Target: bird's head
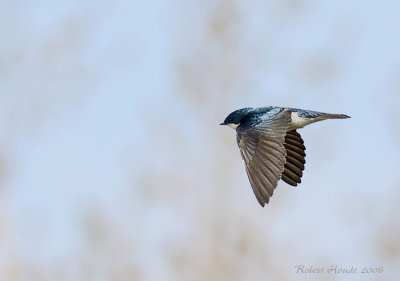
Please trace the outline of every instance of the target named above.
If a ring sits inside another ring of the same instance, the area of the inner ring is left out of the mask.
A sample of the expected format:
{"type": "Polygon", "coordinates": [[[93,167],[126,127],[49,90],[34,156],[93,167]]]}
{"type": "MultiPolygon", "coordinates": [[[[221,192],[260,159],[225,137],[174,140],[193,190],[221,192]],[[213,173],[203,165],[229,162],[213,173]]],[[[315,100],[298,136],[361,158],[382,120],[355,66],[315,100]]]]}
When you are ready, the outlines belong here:
{"type": "Polygon", "coordinates": [[[226,118],[223,123],[219,124],[222,125],[227,125],[232,128],[235,129],[241,124],[242,119],[246,116],[248,112],[252,110],[254,108],[244,108],[235,111],[229,114],[226,118]]]}

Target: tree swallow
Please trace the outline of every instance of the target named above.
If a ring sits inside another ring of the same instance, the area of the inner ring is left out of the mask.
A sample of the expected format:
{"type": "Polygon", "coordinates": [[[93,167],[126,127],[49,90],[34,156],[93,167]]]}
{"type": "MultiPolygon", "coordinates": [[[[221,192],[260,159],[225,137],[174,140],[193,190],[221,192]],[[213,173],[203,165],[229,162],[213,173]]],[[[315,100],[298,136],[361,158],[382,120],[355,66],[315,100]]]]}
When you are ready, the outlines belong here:
{"type": "Polygon", "coordinates": [[[228,115],[221,125],[228,125],[237,131],[237,141],[250,183],[257,199],[263,208],[265,203],[269,204],[269,199],[273,194],[279,180],[281,179],[290,185],[295,186],[301,182],[301,178],[303,174],[306,153],[304,143],[300,135],[296,130],[315,122],[330,119],[345,119],[350,117],[343,114],[332,114],[307,110],[269,106],[270,107],[252,108],[245,108],[237,110],[228,115]]]}

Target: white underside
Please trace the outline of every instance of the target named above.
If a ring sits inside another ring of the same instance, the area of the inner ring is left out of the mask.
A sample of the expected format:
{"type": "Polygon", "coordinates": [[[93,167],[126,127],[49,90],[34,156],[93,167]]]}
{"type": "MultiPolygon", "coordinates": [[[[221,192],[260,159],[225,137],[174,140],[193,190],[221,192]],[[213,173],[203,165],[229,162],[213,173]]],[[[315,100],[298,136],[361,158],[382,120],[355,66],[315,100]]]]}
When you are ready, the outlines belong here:
{"type": "Polygon", "coordinates": [[[230,123],[226,125],[228,125],[228,126],[234,129],[235,129],[241,124],[236,124],[230,123]]]}
{"type": "Polygon", "coordinates": [[[297,129],[302,128],[305,126],[314,122],[316,122],[315,118],[310,118],[300,117],[298,116],[298,112],[292,112],[291,114],[291,118],[292,120],[289,127],[289,130],[297,129]]]}

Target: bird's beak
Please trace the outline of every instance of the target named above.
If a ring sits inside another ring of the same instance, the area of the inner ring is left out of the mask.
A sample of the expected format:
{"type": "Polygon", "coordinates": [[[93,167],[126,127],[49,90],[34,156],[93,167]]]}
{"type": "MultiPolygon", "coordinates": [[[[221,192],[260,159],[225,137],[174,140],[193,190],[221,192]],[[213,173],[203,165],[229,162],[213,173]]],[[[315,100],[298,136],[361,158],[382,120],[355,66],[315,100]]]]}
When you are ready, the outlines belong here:
{"type": "Polygon", "coordinates": [[[219,124],[221,125],[226,125],[224,122],[222,123],[219,124]]]}

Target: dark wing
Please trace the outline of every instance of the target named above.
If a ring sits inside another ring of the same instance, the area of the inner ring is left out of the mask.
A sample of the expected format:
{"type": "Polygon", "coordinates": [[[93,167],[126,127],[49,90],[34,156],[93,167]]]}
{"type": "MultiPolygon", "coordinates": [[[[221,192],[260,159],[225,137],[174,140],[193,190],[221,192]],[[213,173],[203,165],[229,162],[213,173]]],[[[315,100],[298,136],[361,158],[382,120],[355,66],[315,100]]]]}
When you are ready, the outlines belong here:
{"type": "Polygon", "coordinates": [[[286,162],[284,166],[284,171],[282,175],[282,180],[289,184],[293,186],[297,186],[297,184],[301,182],[301,178],[303,174],[306,153],[305,152],[306,149],[303,143],[304,143],[300,135],[295,129],[286,133],[284,146],[285,146],[287,154],[286,157],[286,162]]]}
{"type": "Polygon", "coordinates": [[[283,172],[286,159],[285,136],[291,120],[289,111],[283,111],[273,118],[265,120],[260,120],[259,124],[253,127],[248,127],[241,131],[239,126],[237,133],[237,140],[240,150],[252,188],[259,203],[264,207],[265,203],[269,203],[269,197],[271,197],[283,172]]]}

